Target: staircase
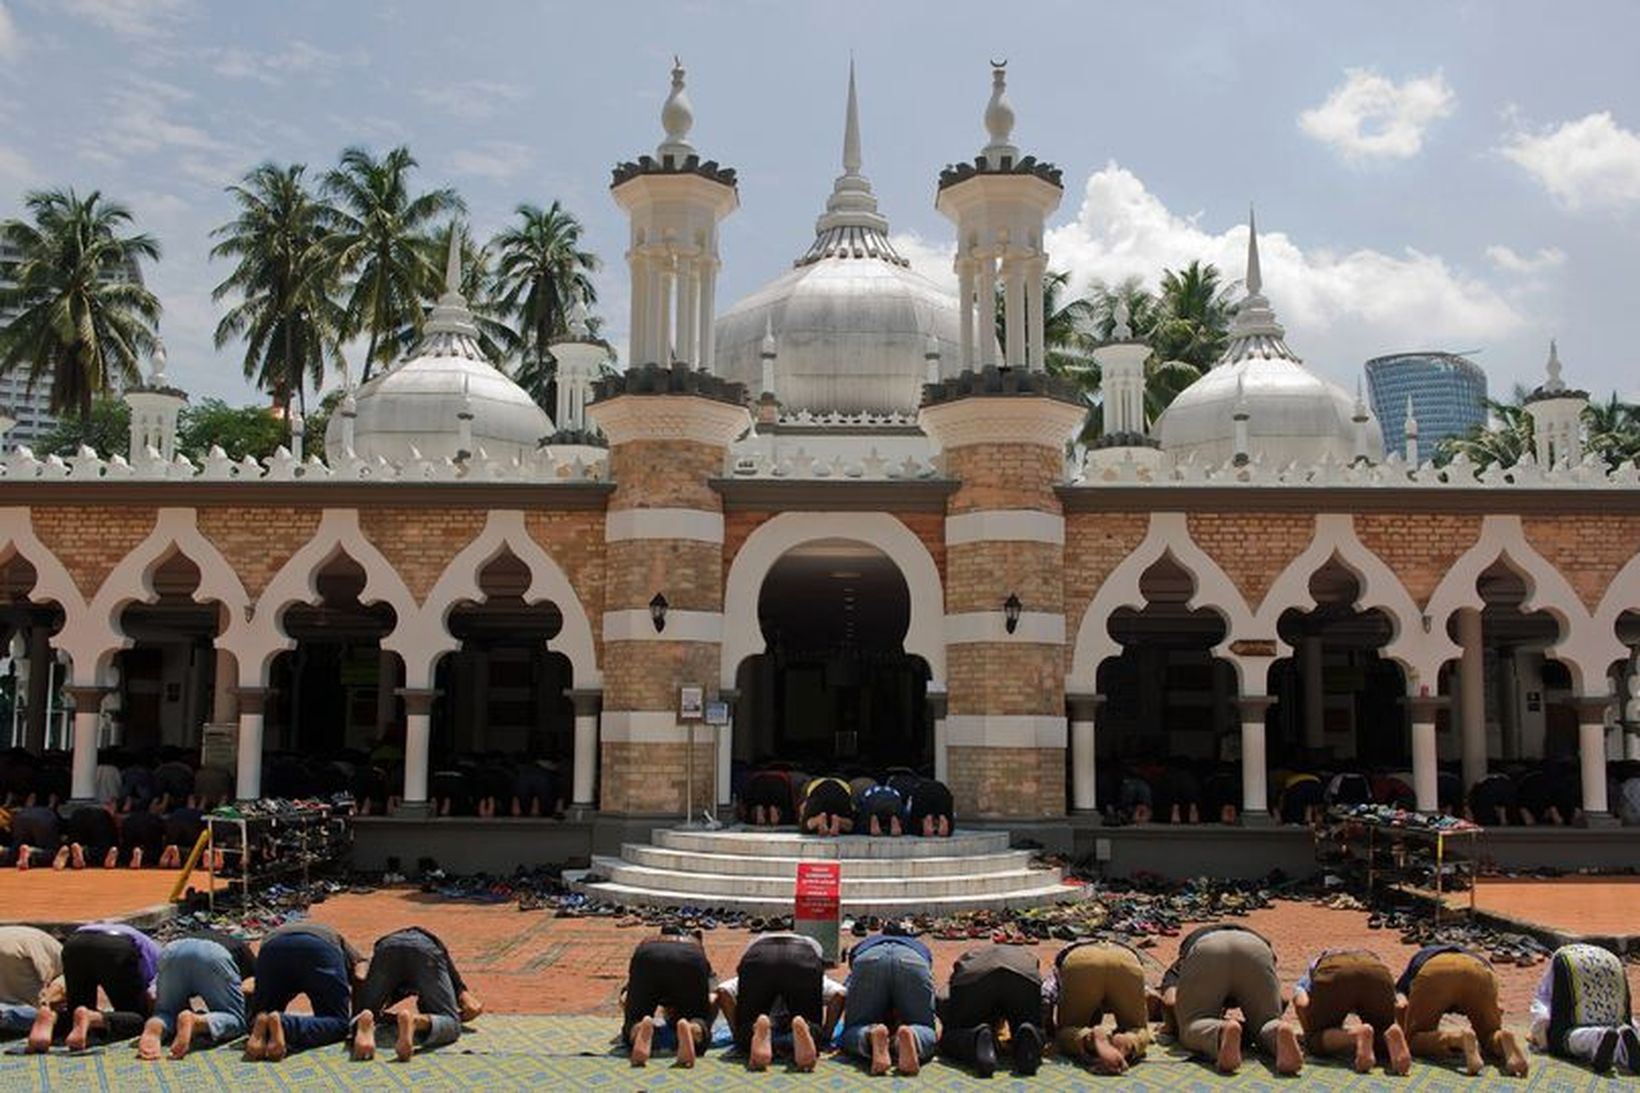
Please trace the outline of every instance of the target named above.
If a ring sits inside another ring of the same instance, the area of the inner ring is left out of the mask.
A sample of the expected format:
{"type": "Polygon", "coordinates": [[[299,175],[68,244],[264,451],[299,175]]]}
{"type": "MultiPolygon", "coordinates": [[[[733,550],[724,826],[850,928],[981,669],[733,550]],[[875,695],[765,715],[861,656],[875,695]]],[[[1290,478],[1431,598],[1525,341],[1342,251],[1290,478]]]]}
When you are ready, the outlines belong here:
{"type": "Polygon", "coordinates": [[[729,908],[757,914],[791,913],[797,864],[806,860],[841,860],[842,908],[846,913],[884,915],[1027,907],[1070,900],[1077,891],[1063,884],[1060,869],[1031,868],[1029,851],[1010,849],[1007,832],[960,831],[947,838],[845,836],[825,838],[775,830],[733,828],[721,830],[657,829],[650,844],[625,843],[619,858],[594,857],[591,872],[609,879],[582,885],[589,896],[625,904],[729,908]]]}

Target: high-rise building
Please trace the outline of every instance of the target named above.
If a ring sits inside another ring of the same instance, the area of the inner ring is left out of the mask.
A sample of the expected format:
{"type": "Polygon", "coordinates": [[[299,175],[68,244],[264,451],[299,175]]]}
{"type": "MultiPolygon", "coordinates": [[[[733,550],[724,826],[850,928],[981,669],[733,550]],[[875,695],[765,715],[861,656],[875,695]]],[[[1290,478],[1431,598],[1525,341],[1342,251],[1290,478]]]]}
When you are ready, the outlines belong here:
{"type": "Polygon", "coordinates": [[[1403,451],[1405,447],[1405,421],[1409,395],[1419,428],[1420,445],[1426,459],[1443,439],[1464,435],[1486,422],[1487,382],[1485,372],[1472,361],[1458,354],[1438,351],[1419,351],[1382,356],[1369,360],[1365,367],[1371,405],[1383,429],[1386,451],[1403,451]]]}

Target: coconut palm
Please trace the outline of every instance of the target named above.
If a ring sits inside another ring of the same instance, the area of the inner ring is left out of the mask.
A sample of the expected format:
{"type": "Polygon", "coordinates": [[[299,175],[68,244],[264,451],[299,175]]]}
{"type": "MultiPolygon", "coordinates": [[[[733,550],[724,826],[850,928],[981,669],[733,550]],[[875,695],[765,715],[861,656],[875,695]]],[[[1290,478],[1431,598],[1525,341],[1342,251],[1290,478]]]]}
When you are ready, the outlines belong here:
{"type": "Polygon", "coordinates": [[[546,210],[524,202],[516,208],[517,221],[501,230],[491,244],[497,252],[496,279],[502,310],[517,323],[519,361],[514,378],[544,406],[551,406],[555,363],[550,352],[550,343],[567,332],[569,313],[577,297],[589,305],[596,303],[596,292],[590,276],[601,265],[596,254],[580,249],[583,227],[556,199],[546,210]]]}
{"type": "Polygon", "coordinates": [[[322,191],[329,202],[325,209],[326,250],[345,282],[346,335],[368,337],[361,379],[368,379],[375,363],[390,361],[397,350],[397,334],[407,326],[421,330],[423,298],[437,290],[443,270],[428,244],[428,230],[439,217],[466,209],[456,191],[447,187],[413,195],[408,181],[418,161],[401,145],[379,159],[363,148],[353,147],[343,151],[339,165],[324,176],[322,191]]]}
{"type": "Polygon", "coordinates": [[[1593,402],[1584,410],[1583,421],[1587,433],[1589,449],[1603,456],[1609,467],[1614,468],[1624,463],[1640,461],[1640,405],[1623,402],[1614,391],[1605,402],[1593,402]]]}
{"type": "MultiPolygon", "coordinates": [[[[1145,411],[1147,424],[1155,421],[1178,393],[1201,376],[1203,369],[1191,361],[1176,359],[1166,355],[1167,340],[1160,333],[1162,324],[1177,320],[1167,312],[1167,298],[1148,292],[1139,277],[1130,277],[1114,285],[1099,281],[1093,283],[1087,296],[1089,327],[1096,335],[1096,343],[1111,341],[1116,337],[1119,311],[1126,310],[1127,338],[1151,345],[1153,351],[1145,363],[1145,411]]],[[[1082,386],[1091,408],[1082,432],[1084,443],[1096,438],[1102,433],[1102,406],[1097,397],[1102,380],[1098,365],[1090,357],[1087,364],[1069,374],[1082,386]]],[[[1172,276],[1171,271],[1164,271],[1164,278],[1172,276]]]]}
{"type": "Polygon", "coordinates": [[[1178,271],[1164,269],[1156,299],[1155,321],[1148,340],[1162,359],[1188,362],[1201,371],[1208,369],[1223,355],[1229,339],[1229,328],[1236,308],[1231,296],[1232,286],[1222,282],[1220,273],[1214,265],[1197,260],[1178,271]]]}
{"type": "Polygon", "coordinates": [[[221,319],[214,334],[218,349],[239,338],[244,340],[243,375],[288,411],[292,398],[305,415],[305,388],[311,384],[317,392],[324,383],[327,360],[341,363],[340,345],[346,325],[344,312],[335,298],[335,268],[326,250],[325,213],[304,181],[304,166],[265,163],[249,171],[240,183],[227,188],[239,209],[235,219],[215,229],[211,258],[235,260],[235,268],[213,291],[213,300],[235,295],[240,299],[221,319]]]}
{"type": "Polygon", "coordinates": [[[108,394],[114,384],[140,381],[139,362],[157,348],[157,324],[162,308],[156,296],[142,283],[140,263],[159,259],[160,245],[147,233],[123,234],[134,221],[128,208],[93,191],[83,197],[70,189],[31,192],[24,197],[29,220],[9,220],[0,225],[6,256],[0,264],[0,309],[12,317],[0,331],[0,373],[27,369],[30,390],[43,375],[50,381],[50,409],[58,414],[75,413],[83,423],[90,420],[94,397],[108,394]]]}
{"type": "Polygon", "coordinates": [[[1517,383],[1510,401],[1486,399],[1484,404],[1489,414],[1489,424],[1475,427],[1466,436],[1446,438],[1439,444],[1434,455],[1434,462],[1443,465],[1460,454],[1479,469],[1495,463],[1505,467],[1513,466],[1534,449],[1534,434],[1532,418],[1525,408],[1526,390],[1517,383]]]}
{"type": "MultiPolygon", "coordinates": [[[[479,345],[486,358],[499,365],[511,359],[518,351],[519,335],[506,320],[507,310],[500,297],[493,267],[494,248],[490,245],[480,246],[473,239],[465,224],[453,221],[429,239],[430,257],[441,269],[448,256],[451,230],[460,231],[461,276],[458,290],[466,300],[479,333],[479,345]]],[[[406,324],[395,337],[400,351],[409,351],[415,343],[417,332],[415,324],[406,324]]],[[[425,317],[446,288],[442,279],[425,295],[422,313],[425,317]]]]}

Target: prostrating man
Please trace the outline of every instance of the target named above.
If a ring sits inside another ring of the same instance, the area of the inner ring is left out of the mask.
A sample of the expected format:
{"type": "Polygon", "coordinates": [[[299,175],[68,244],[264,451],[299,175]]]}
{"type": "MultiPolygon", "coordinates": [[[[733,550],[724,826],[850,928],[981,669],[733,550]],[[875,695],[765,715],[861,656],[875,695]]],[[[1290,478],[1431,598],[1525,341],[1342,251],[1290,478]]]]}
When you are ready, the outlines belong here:
{"type": "Polygon", "coordinates": [[[1175,1002],[1179,1044],[1197,1055],[1213,1059],[1220,1072],[1235,1073],[1242,1062],[1244,1037],[1272,1058],[1279,1074],[1298,1074],[1303,1064],[1296,1026],[1281,1019],[1283,1007],[1274,951],[1269,942],[1251,929],[1214,930],[1200,935],[1179,960],[1175,1002]],[[1232,1004],[1241,1010],[1241,1020],[1225,1016],[1232,1004]]]}
{"type": "Polygon", "coordinates": [[[185,1058],[201,1032],[211,1045],[225,1044],[246,1032],[246,982],[254,978],[256,959],[247,941],[213,930],[202,930],[172,940],[161,950],[156,981],[154,1013],[145,1024],[136,1049],[139,1059],[158,1060],[165,1039],[171,1038],[171,1059],[185,1058]],[[197,997],[204,1003],[203,1013],[194,1011],[191,1000],[197,997]]]}
{"type": "Polygon", "coordinates": [[[1388,1074],[1405,1075],[1411,1066],[1405,1031],[1397,1024],[1398,998],[1392,971],[1374,954],[1365,950],[1326,950],[1316,957],[1295,986],[1293,1006],[1311,1053],[1352,1057],[1355,1071],[1367,1074],[1381,1055],[1388,1074]],[[1345,1018],[1353,1012],[1360,1022],[1349,1030],[1344,1027],[1345,1018]]]}
{"type": "Polygon", "coordinates": [[[948,837],[953,833],[955,825],[954,814],[954,802],[950,789],[943,783],[933,779],[919,779],[911,790],[906,803],[906,828],[912,834],[927,837],[948,837]]]}
{"type": "Polygon", "coordinates": [[[257,954],[252,1026],[245,1053],[248,1060],[280,1061],[290,1053],[342,1041],[346,1036],[352,1012],[352,992],[358,980],[361,957],[335,928],[310,920],[283,925],[266,936],[257,954]],[[284,1010],[297,995],[307,995],[312,1014],[294,1014],[284,1010]]]}
{"type": "Polygon", "coordinates": [[[1622,960],[1606,949],[1586,944],[1572,944],[1557,949],[1542,975],[1531,1004],[1531,1040],[1536,1047],[1555,1056],[1588,1065],[1595,1073],[1604,1074],[1618,1068],[1640,1076],[1640,1030],[1633,1017],[1631,996],[1622,960]]]}
{"type": "Polygon", "coordinates": [[[45,988],[62,974],[62,944],[44,931],[28,926],[0,926],[0,1037],[12,1037],[27,1033],[37,1017],[45,988]]]}
{"type": "Polygon", "coordinates": [[[1136,951],[1119,942],[1091,940],[1074,943],[1055,956],[1055,969],[1044,989],[1044,997],[1051,1007],[1056,1045],[1064,1056],[1086,1062],[1098,1073],[1119,1074],[1143,1057],[1152,1037],[1149,1025],[1143,969],[1136,951]],[[1102,1023],[1107,1012],[1114,1017],[1114,1029],[1107,1032],[1102,1023]]]}
{"type": "Polygon", "coordinates": [[[711,1020],[714,979],[699,933],[671,925],[663,927],[659,936],[640,943],[632,954],[625,994],[622,1034],[634,1067],[646,1066],[655,1046],[657,1011],[677,1032],[677,1065],[692,1068],[699,1051],[707,1045],[711,1020]]]}
{"type": "Polygon", "coordinates": [[[761,770],[751,773],[746,782],[742,803],[746,820],[755,826],[778,826],[792,822],[793,816],[793,791],[791,774],[783,770],[761,770]]]}
{"type": "Polygon", "coordinates": [[[83,925],[66,939],[61,950],[65,990],[62,1012],[41,1007],[29,1034],[27,1051],[43,1054],[58,1036],[71,1051],[85,1050],[93,1034],[110,1041],[127,1039],[138,1034],[153,1008],[153,992],[160,948],[148,935],[122,923],[97,922],[83,925]],[[98,1009],[98,990],[106,996],[110,1009],[98,1009]]]}
{"type": "Polygon", "coordinates": [[[932,956],[927,946],[913,937],[884,932],[857,943],[850,952],[842,1037],[842,1049],[868,1061],[872,1075],[886,1074],[890,1068],[889,1038],[894,1037],[896,1049],[895,1067],[903,1076],[916,1074],[933,1053],[936,1043],[932,956]]]}
{"type": "Polygon", "coordinates": [[[863,829],[871,835],[901,835],[903,828],[903,818],[904,802],[900,792],[888,785],[875,782],[856,791],[854,798],[855,810],[855,830],[863,829]]]}
{"type": "Polygon", "coordinates": [[[989,1078],[998,1067],[997,1044],[999,1026],[1006,1024],[1015,1074],[1033,1076],[1041,1064],[1043,1045],[1043,986],[1036,955],[1013,945],[990,945],[967,951],[956,959],[946,993],[938,999],[937,1010],[941,1025],[940,1050],[944,1055],[972,1066],[978,1075],[989,1078]]]}
{"type": "Polygon", "coordinates": [[[1491,1056],[1505,1074],[1518,1077],[1527,1074],[1528,1062],[1514,1033],[1503,1027],[1498,981],[1490,964],[1476,952],[1453,945],[1432,945],[1415,952],[1397,983],[1397,990],[1406,997],[1405,1028],[1411,1054],[1424,1058],[1446,1058],[1462,1054],[1465,1072],[1478,1075],[1484,1064],[1484,1056],[1491,1056]],[[1459,1013],[1468,1019],[1469,1027],[1442,1027],[1441,1018],[1448,1013],[1459,1013]]]}
{"type": "Polygon", "coordinates": [[[794,1067],[801,1072],[811,1071],[842,1010],[844,986],[824,974],[822,948],[816,940],[787,931],[759,935],[744,950],[734,977],[719,984],[716,995],[719,1008],[732,1029],[736,1045],[747,1053],[749,1070],[765,1070],[772,1062],[776,1049],[789,1047],[794,1067]]]}
{"type": "Polygon", "coordinates": [[[476,1019],[483,1007],[462,979],[443,941],[422,927],[411,927],[387,934],[376,941],[367,973],[355,999],[356,1018],[351,1050],[354,1059],[370,1059],[375,1055],[377,1022],[391,1023],[395,1031],[394,1044],[396,1057],[401,1062],[410,1060],[417,1047],[429,1049],[453,1043],[460,1037],[462,1022],[476,1019]],[[415,1008],[402,1007],[389,1016],[388,1008],[414,994],[415,1008]]]}
{"type": "Polygon", "coordinates": [[[850,785],[841,779],[833,777],[822,777],[811,780],[806,786],[799,814],[800,830],[804,833],[835,836],[852,831],[854,827],[853,795],[850,785]]]}
{"type": "Polygon", "coordinates": [[[66,849],[62,846],[60,818],[55,808],[39,805],[29,805],[11,811],[11,862],[21,871],[54,863],[60,850],[64,851],[63,865],[67,862],[66,849]]]}

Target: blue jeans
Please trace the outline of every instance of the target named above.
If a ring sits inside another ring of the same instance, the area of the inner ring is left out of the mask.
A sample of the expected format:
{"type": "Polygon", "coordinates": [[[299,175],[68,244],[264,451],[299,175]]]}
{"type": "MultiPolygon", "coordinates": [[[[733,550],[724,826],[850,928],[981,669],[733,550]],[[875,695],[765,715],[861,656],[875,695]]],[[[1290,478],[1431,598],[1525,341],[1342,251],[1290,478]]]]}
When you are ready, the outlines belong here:
{"type": "Polygon", "coordinates": [[[192,997],[200,997],[205,1005],[204,1023],[213,1043],[222,1044],[244,1033],[246,1027],[245,1004],[240,973],[231,955],[220,945],[204,939],[180,939],[169,944],[162,950],[158,966],[154,1015],[163,1023],[165,1038],[174,1035],[177,1015],[190,1008],[192,997]]]}
{"type": "Polygon", "coordinates": [[[461,1032],[460,1011],[448,956],[442,947],[432,936],[417,928],[409,928],[385,936],[376,942],[366,977],[357,994],[358,1012],[372,1011],[378,1016],[378,1035],[387,1035],[392,1023],[383,1017],[387,1007],[410,994],[417,995],[417,1011],[429,1017],[430,1029],[419,1045],[428,1049],[455,1043],[461,1032]]]}
{"type": "Polygon", "coordinates": [[[288,1047],[293,1052],[343,1041],[346,1037],[351,1015],[351,991],[349,969],[342,949],[321,937],[303,932],[273,935],[262,946],[257,957],[254,1013],[279,1012],[288,1047]],[[313,1010],[311,1016],[282,1012],[297,995],[306,994],[313,1010]]]}
{"type": "Polygon", "coordinates": [[[19,1034],[29,1031],[37,1015],[36,1007],[22,1004],[0,1003],[0,1035],[19,1034]]]}
{"type": "Polygon", "coordinates": [[[888,1024],[891,1012],[896,1018],[898,1026],[911,1028],[915,1036],[919,1059],[925,1062],[931,1058],[936,1047],[935,1022],[935,993],[931,966],[912,948],[899,943],[874,946],[853,963],[848,981],[843,1023],[842,1049],[867,1059],[871,1052],[868,1029],[875,1024],[888,1024]]]}

